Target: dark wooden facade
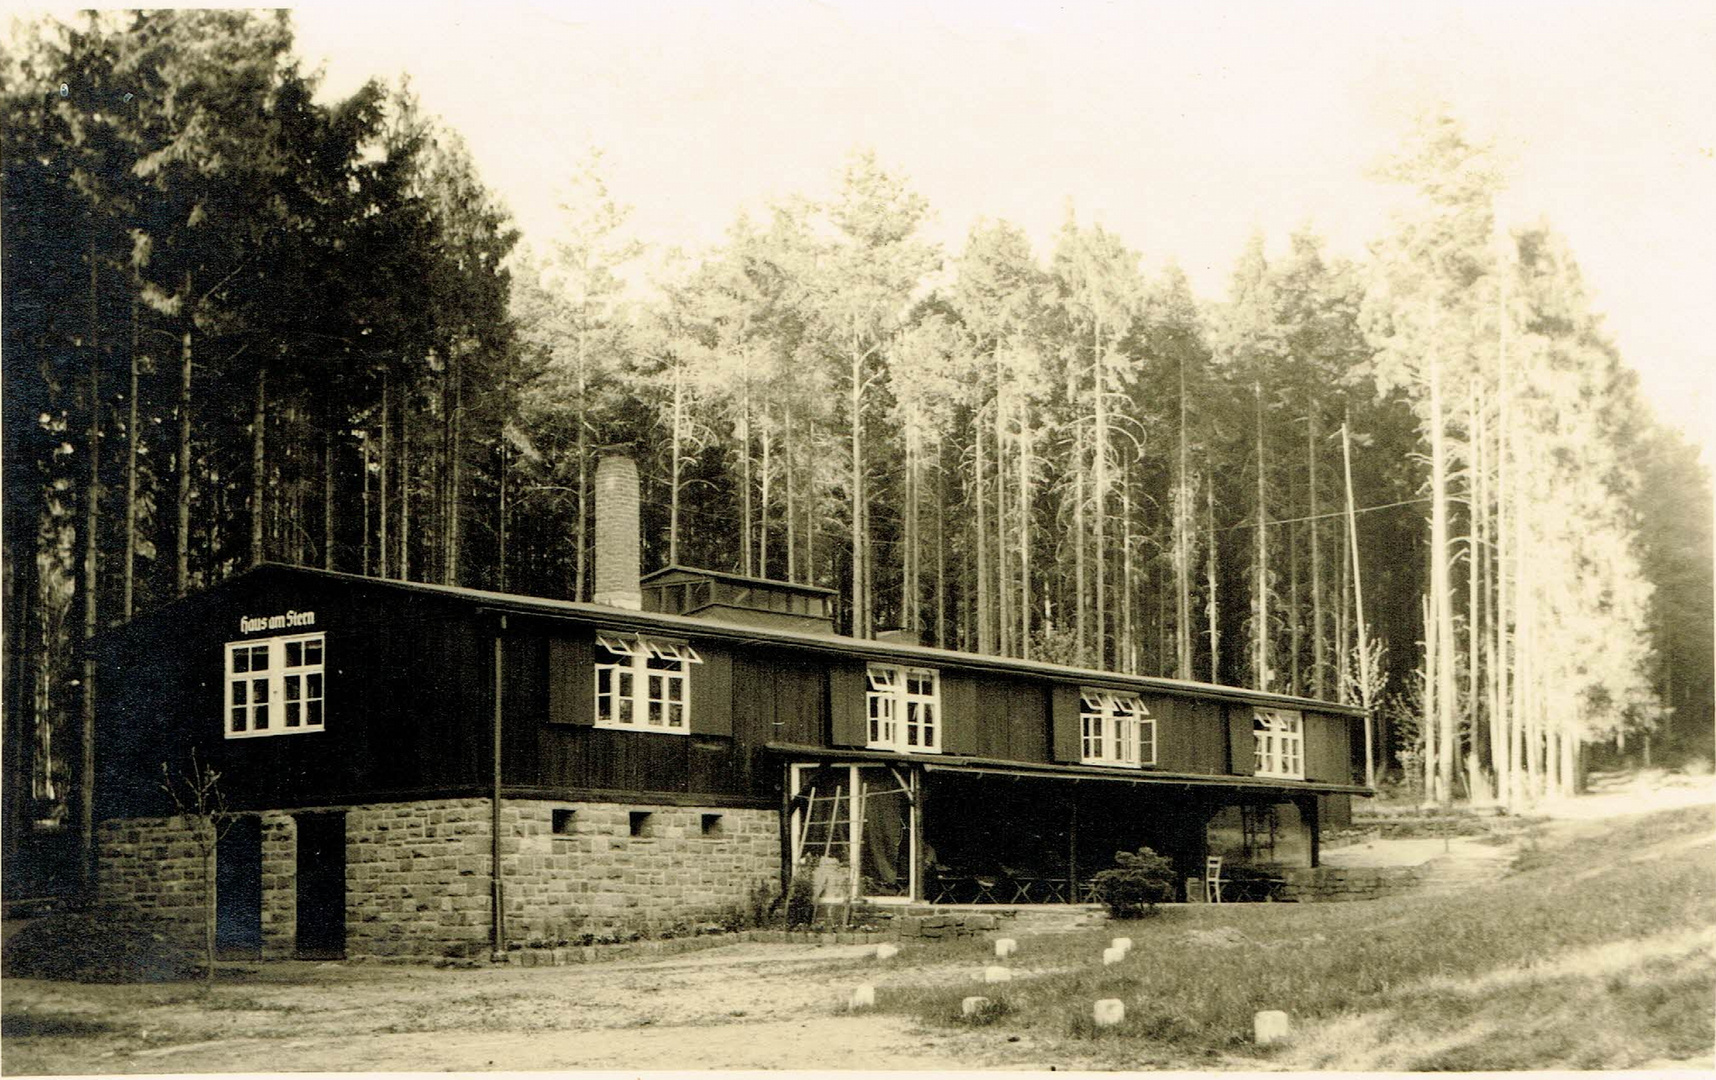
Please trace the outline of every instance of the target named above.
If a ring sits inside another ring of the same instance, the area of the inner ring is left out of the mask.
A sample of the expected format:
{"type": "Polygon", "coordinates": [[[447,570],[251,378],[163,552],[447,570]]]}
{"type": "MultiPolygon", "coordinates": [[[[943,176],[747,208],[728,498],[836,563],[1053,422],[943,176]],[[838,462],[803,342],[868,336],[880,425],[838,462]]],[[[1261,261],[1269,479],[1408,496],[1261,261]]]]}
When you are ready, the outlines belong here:
{"type": "Polygon", "coordinates": [[[785,760],[865,751],[865,663],[878,660],[939,670],[944,729],[942,753],[914,756],[927,762],[1009,764],[1037,772],[1273,791],[1285,797],[1365,792],[1353,763],[1362,717],[1354,708],[1227,688],[1133,677],[872,641],[267,565],[104,636],[100,641],[97,815],[106,818],[167,813],[160,790],[161,766],[184,769],[192,755],[218,769],[234,809],[290,808],[494,794],[494,747],[500,745],[500,793],[505,797],[780,807],[785,760]],[[326,641],[326,722],[322,731],[249,738],[225,738],[223,703],[226,643],[294,631],[241,629],[241,621],[310,612],[326,641]],[[595,727],[592,661],[594,636],[603,630],[688,641],[702,658],[690,673],[691,733],[683,735],[595,727]],[[1078,765],[1079,687],[1103,687],[1137,693],[1156,720],[1157,764],[1128,770],[1078,765]],[[1260,704],[1300,710],[1304,718],[1305,779],[1253,778],[1252,710],[1260,704]]]}

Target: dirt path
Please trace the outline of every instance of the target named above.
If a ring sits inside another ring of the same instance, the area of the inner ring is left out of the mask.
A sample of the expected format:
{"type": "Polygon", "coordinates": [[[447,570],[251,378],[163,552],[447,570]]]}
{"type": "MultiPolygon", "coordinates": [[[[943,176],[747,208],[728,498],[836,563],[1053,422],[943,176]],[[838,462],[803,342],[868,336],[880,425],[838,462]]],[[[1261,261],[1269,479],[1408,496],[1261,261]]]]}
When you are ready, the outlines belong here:
{"type": "Polygon", "coordinates": [[[438,969],[372,965],[280,963],[232,974],[206,998],[185,986],[89,987],[11,979],[6,986],[5,1074],[547,1069],[866,1069],[1077,1068],[1082,1062],[1046,1054],[1028,1038],[924,1027],[904,1018],[847,1014],[844,1004],[853,986],[960,981],[974,976],[979,964],[914,965],[908,952],[884,967],[873,958],[874,946],[821,947],[748,944],[656,961],[627,961],[559,968],[438,969]]]}

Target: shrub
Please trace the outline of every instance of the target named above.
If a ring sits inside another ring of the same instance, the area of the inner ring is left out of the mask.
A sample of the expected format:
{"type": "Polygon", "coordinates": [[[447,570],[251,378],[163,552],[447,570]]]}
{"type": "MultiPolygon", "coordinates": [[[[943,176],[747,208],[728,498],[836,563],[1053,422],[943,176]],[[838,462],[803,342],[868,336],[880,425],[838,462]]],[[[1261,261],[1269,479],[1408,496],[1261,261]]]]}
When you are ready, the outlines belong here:
{"type": "Polygon", "coordinates": [[[187,979],[202,975],[203,957],[199,950],[169,936],[162,928],[123,910],[98,910],[85,913],[59,913],[31,922],[5,943],[4,968],[5,976],[104,983],[157,982],[187,979]]]}
{"type": "Polygon", "coordinates": [[[815,922],[817,913],[815,876],[808,867],[800,866],[790,879],[785,898],[783,916],[788,928],[810,925],[815,922]]]}
{"type": "Polygon", "coordinates": [[[1159,855],[1148,847],[1141,847],[1135,854],[1122,851],[1115,854],[1116,867],[1098,873],[1092,878],[1096,896],[1114,918],[1132,918],[1151,913],[1155,904],[1174,899],[1176,877],[1171,859],[1159,855]]]}

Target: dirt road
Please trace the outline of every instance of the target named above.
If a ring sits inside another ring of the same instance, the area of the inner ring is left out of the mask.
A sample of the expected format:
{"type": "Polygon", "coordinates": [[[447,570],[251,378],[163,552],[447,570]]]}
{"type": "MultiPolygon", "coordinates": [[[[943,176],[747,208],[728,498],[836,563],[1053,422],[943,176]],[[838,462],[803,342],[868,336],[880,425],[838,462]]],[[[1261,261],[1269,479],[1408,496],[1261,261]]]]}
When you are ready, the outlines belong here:
{"type": "Polygon", "coordinates": [[[970,980],[977,963],[914,962],[911,948],[884,965],[873,959],[874,946],[829,947],[741,944],[660,960],[619,961],[569,967],[442,969],[385,965],[276,963],[231,972],[206,996],[188,986],[95,987],[9,979],[6,984],[4,1074],[551,1069],[867,1069],[1077,1068],[1087,1064],[991,1030],[930,1029],[898,1016],[849,1015],[844,1006],[852,986],[970,980]]]}

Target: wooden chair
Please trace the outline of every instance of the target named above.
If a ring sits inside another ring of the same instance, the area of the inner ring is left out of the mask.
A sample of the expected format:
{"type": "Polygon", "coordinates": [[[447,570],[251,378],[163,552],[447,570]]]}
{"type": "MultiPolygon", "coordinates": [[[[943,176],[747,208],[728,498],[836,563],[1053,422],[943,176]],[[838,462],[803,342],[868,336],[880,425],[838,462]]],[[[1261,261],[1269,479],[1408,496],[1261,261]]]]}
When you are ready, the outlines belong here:
{"type": "Polygon", "coordinates": [[[1222,903],[1222,887],[1224,883],[1221,878],[1222,856],[1208,856],[1206,860],[1205,887],[1206,901],[1210,903],[1222,903]]]}

